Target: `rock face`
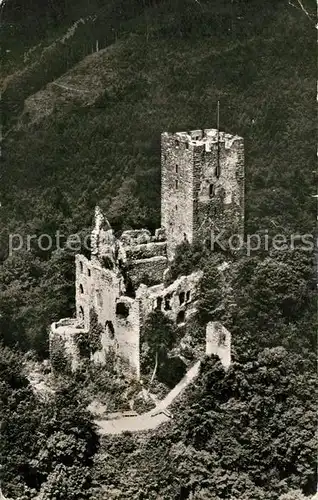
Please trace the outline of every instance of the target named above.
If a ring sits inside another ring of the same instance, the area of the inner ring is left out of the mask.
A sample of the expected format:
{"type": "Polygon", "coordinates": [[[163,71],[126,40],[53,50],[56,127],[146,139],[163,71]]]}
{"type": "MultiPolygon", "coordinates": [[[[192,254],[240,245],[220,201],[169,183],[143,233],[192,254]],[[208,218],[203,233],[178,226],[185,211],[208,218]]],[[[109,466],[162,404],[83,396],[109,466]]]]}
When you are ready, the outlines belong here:
{"type": "MultiPolygon", "coordinates": [[[[184,241],[205,241],[212,229],[243,233],[244,207],[243,139],[213,130],[205,130],[162,135],[162,227],[153,235],[146,229],[124,231],[117,239],[107,219],[98,206],[95,210],[95,223],[91,236],[91,259],[81,255],[76,255],[76,280],[75,285],[76,307],[76,318],[61,320],[51,326],[50,339],[51,360],[64,356],[63,362],[73,371],[79,368],[84,343],[88,349],[90,359],[94,364],[104,365],[114,359],[124,374],[138,379],[140,375],[140,331],[149,313],[158,309],[179,326],[187,328],[188,321],[196,312],[198,288],[202,275],[200,270],[188,276],[182,276],[168,286],[164,286],[164,277],[177,245],[184,241]]],[[[230,362],[230,334],[218,323],[212,322],[207,325],[207,354],[218,354],[226,367],[230,362]]]]}

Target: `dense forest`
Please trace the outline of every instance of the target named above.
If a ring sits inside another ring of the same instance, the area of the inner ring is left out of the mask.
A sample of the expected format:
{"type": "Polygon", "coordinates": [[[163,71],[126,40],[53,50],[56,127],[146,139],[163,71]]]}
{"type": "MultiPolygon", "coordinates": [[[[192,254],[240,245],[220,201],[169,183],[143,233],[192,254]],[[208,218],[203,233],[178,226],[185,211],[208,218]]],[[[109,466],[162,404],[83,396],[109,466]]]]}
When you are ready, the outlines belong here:
{"type": "MultiPolygon", "coordinates": [[[[6,496],[21,500],[78,499],[300,500],[316,492],[315,460],[316,440],[316,285],[314,249],[297,245],[284,251],[211,253],[199,246],[181,245],[169,272],[173,278],[200,268],[205,272],[200,287],[199,321],[220,320],[233,335],[233,365],[226,373],[217,359],[204,360],[199,380],[181,397],[172,422],[155,432],[99,439],[78,380],[58,380],[54,397],[43,400],[36,396],[23,370],[29,355],[43,361],[48,355],[48,324],[74,313],[74,250],[56,244],[56,231],[67,237],[78,232],[83,239],[90,232],[94,205],[99,202],[116,231],[134,227],[154,229],[160,225],[160,132],[215,127],[217,105],[220,101],[220,128],[244,136],[246,156],[246,232],[267,235],[316,234],[315,166],[316,162],[315,119],[315,7],[312,1],[196,0],[59,0],[4,0],[1,5],[2,141],[0,175],[0,356],[1,486],[6,496]],[[37,244],[41,233],[51,237],[54,245],[45,251],[37,244]],[[221,277],[217,265],[225,258],[230,265],[225,282],[221,277]],[[21,249],[10,252],[11,235],[21,235],[21,249]],[[68,93],[56,90],[56,82],[70,86],[68,93]],[[35,235],[28,249],[27,235],[35,235]],[[79,96],[72,88],[84,89],[79,96]]],[[[193,331],[193,338],[200,335],[200,323],[193,331]]]]}

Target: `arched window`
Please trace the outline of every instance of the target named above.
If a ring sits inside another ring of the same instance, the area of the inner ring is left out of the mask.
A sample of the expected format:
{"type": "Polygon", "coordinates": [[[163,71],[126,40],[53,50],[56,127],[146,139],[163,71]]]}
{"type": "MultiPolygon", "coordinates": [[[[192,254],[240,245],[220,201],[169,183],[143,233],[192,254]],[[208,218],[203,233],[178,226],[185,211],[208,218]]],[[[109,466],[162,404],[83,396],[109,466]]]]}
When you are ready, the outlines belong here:
{"type": "Polygon", "coordinates": [[[80,264],[80,272],[83,273],[83,264],[80,260],[79,266],[80,264]]]}
{"type": "Polygon", "coordinates": [[[80,289],[80,293],[83,294],[84,293],[84,289],[82,284],[81,283],[79,287],[80,289]]]}

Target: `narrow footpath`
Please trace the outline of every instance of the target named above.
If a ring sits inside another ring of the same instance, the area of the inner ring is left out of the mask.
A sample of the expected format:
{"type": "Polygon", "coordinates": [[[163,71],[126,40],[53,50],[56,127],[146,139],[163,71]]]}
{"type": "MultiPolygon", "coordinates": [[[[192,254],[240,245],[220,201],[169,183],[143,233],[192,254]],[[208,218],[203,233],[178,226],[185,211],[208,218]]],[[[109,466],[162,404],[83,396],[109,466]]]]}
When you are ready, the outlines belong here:
{"type": "Polygon", "coordinates": [[[174,387],[164,399],[158,403],[154,409],[141,415],[123,417],[118,419],[106,420],[96,420],[101,435],[118,434],[125,432],[138,432],[145,431],[157,428],[161,424],[170,420],[172,416],[168,410],[168,408],[187,386],[192,383],[194,379],[198,376],[200,367],[200,361],[197,361],[188,371],[178,384],[174,387]]]}

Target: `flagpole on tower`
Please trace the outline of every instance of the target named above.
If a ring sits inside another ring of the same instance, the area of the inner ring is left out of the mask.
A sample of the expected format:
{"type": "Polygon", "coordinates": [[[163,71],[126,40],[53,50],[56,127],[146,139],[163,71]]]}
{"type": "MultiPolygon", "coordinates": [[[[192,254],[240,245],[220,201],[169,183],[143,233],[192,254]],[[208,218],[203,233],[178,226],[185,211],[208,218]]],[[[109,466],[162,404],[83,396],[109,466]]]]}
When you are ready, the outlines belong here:
{"type": "Polygon", "coordinates": [[[220,119],[220,102],[218,99],[217,104],[217,162],[216,173],[216,177],[219,177],[220,173],[220,157],[219,138],[220,119]]]}

